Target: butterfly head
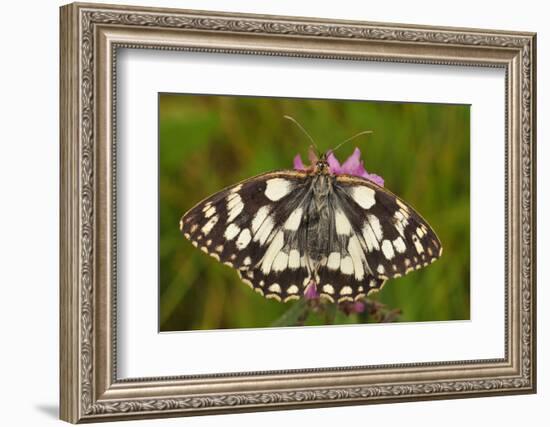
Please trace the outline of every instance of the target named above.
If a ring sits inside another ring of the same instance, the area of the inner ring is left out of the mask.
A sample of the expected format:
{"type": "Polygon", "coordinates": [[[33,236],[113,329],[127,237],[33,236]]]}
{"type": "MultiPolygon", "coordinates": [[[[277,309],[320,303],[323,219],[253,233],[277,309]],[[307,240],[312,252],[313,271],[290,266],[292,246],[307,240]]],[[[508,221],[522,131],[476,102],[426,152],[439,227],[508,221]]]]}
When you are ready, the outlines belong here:
{"type": "Polygon", "coordinates": [[[322,174],[326,175],[331,174],[329,164],[327,160],[327,156],[325,152],[324,154],[320,155],[318,159],[316,161],[314,167],[314,173],[317,174],[322,174]]]}

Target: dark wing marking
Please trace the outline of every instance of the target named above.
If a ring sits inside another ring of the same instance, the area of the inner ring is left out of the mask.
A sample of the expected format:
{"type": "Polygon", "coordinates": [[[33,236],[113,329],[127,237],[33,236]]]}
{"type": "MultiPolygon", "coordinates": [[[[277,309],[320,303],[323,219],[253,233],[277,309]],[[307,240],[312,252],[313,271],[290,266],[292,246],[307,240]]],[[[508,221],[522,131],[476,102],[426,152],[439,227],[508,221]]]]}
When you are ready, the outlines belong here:
{"type": "Polygon", "coordinates": [[[409,272],[428,265],[441,256],[442,250],[441,243],[434,231],[422,217],[409,205],[387,190],[361,178],[345,175],[336,177],[334,188],[336,197],[341,208],[349,220],[364,252],[370,272],[378,278],[383,279],[399,277],[409,272]]]}

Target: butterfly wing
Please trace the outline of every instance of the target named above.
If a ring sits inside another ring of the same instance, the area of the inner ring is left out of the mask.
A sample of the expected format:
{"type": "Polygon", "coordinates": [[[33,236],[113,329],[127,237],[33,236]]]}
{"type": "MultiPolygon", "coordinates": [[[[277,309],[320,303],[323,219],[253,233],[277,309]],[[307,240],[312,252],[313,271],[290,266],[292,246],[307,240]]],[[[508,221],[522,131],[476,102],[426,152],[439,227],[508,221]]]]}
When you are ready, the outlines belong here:
{"type": "Polygon", "coordinates": [[[434,262],[442,253],[442,246],[436,234],[423,218],[410,206],[388,190],[360,177],[339,174],[333,181],[330,199],[331,222],[328,226],[329,240],[326,251],[327,257],[321,264],[318,271],[319,290],[321,295],[338,302],[354,300],[382,287],[387,279],[399,277],[434,262]]]}
{"type": "Polygon", "coordinates": [[[309,189],[308,173],[297,171],[277,171],[256,176],[224,189],[200,202],[187,212],[180,221],[180,228],[183,233],[194,245],[221,262],[237,269],[244,282],[265,296],[285,300],[298,297],[299,286],[308,272],[303,259],[297,258],[297,249],[305,243],[306,235],[299,230],[300,222],[296,215],[309,189]]]}
{"type": "MultiPolygon", "coordinates": [[[[349,227],[349,233],[336,234],[337,240],[341,242],[339,249],[341,260],[347,256],[345,270],[350,272],[348,276],[349,288],[340,289],[340,298],[361,293],[359,280],[363,278],[362,288],[366,289],[365,282],[369,283],[369,288],[380,287],[386,279],[400,277],[412,271],[428,265],[441,256],[442,246],[436,234],[424,219],[408,204],[386,189],[359,177],[344,175],[338,175],[333,183],[333,209],[335,213],[334,223],[346,231],[349,227]]],[[[344,273],[342,268],[345,264],[340,261],[340,273],[344,273]]],[[[327,267],[331,265],[329,253],[327,267]]],[[[332,265],[336,265],[335,259],[332,265]]]]}

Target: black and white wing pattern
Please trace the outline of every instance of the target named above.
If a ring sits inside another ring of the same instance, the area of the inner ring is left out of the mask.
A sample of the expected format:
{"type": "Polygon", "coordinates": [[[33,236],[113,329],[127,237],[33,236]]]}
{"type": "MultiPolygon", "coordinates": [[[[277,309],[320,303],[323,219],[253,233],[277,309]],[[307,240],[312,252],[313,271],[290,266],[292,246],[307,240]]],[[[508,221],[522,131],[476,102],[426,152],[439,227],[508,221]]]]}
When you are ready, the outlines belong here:
{"type": "Polygon", "coordinates": [[[300,247],[305,244],[305,236],[300,236],[299,229],[300,220],[297,216],[298,208],[308,191],[308,181],[306,172],[294,171],[282,171],[262,174],[225,189],[200,202],[185,214],[180,221],[180,228],[184,235],[192,244],[221,262],[236,269],[245,283],[266,297],[281,300],[297,299],[303,294],[302,282],[308,274],[304,259],[299,258],[300,247]]]}
{"type": "Polygon", "coordinates": [[[412,271],[428,265],[441,256],[442,246],[436,234],[423,218],[409,205],[384,188],[362,178],[348,175],[339,175],[334,178],[329,199],[332,220],[329,226],[329,237],[326,252],[326,259],[321,260],[317,280],[319,292],[331,300],[350,301],[363,297],[371,291],[380,289],[387,279],[400,277],[412,271]]]}
{"type": "Polygon", "coordinates": [[[237,269],[243,281],[265,297],[285,301],[301,298],[308,284],[313,282],[321,296],[334,302],[353,301],[381,287],[387,279],[399,277],[432,262],[441,255],[441,244],[433,231],[415,210],[387,190],[362,178],[346,175],[315,174],[299,171],[278,171],[257,176],[225,189],[200,202],[183,216],[180,222],[180,230],[193,244],[223,263],[237,269]]]}

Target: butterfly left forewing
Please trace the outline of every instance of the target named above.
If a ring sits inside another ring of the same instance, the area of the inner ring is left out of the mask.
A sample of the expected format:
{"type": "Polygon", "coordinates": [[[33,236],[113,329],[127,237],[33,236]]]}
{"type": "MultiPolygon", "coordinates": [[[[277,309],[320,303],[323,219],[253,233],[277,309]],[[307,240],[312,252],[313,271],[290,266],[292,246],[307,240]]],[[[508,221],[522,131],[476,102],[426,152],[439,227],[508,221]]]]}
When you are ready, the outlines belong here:
{"type": "Polygon", "coordinates": [[[296,265],[295,252],[291,252],[299,243],[296,223],[292,224],[289,219],[300,203],[307,188],[307,173],[298,171],[278,171],[264,174],[248,179],[219,192],[198,203],[181,218],[180,228],[185,237],[191,241],[194,245],[221,262],[237,269],[243,281],[264,295],[283,300],[296,295],[298,290],[291,285],[307,272],[303,265],[298,264],[298,268],[286,268],[296,265]]]}

